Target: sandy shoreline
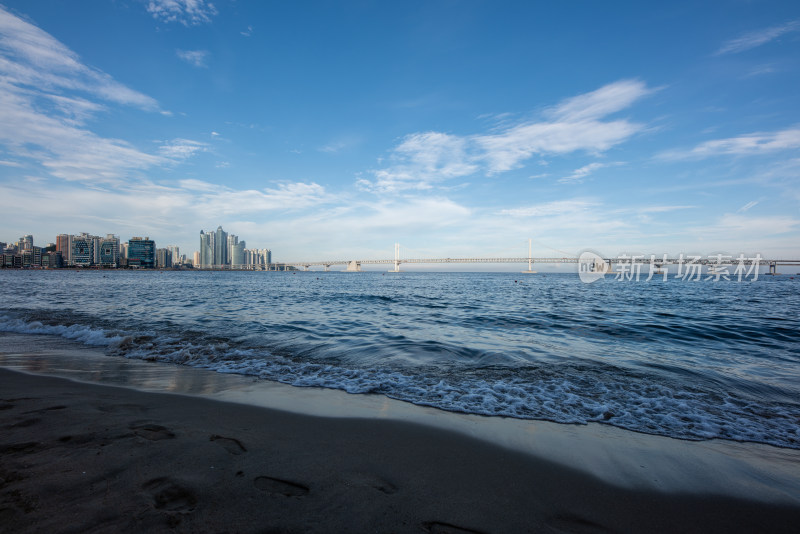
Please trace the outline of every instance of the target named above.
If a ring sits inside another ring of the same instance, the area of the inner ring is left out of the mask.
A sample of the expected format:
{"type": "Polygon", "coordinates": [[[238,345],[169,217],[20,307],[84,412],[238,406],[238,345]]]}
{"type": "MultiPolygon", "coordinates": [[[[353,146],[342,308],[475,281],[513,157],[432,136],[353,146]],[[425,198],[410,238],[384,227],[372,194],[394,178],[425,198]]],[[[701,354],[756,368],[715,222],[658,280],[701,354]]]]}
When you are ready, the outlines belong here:
{"type": "Polygon", "coordinates": [[[0,532],[80,532],[166,530],[201,532],[600,532],[604,531],[791,532],[800,524],[800,507],[711,495],[695,495],[623,489],[576,470],[454,433],[411,423],[366,419],[321,418],[180,395],[157,394],[0,370],[0,532]]]}

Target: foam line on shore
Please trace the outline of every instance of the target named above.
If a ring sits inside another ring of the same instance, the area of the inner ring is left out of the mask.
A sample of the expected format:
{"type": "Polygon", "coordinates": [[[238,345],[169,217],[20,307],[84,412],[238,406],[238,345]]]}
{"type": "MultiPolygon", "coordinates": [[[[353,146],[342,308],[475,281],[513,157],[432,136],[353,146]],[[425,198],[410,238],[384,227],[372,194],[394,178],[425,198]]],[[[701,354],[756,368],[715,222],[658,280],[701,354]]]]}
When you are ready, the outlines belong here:
{"type": "MultiPolygon", "coordinates": [[[[716,493],[771,501],[800,502],[800,451],[761,445],[721,441],[691,442],[631,432],[604,425],[563,425],[554,423],[452,413],[393,400],[377,395],[350,395],[340,391],[317,388],[295,388],[277,383],[235,375],[226,375],[192,368],[108,357],[98,350],[88,352],[85,347],[46,343],[37,335],[38,352],[0,354],[0,365],[25,371],[52,374],[89,382],[93,381],[152,391],[199,395],[214,399],[326,417],[352,417],[412,422],[452,431],[580,470],[621,487],[689,493],[716,493]]],[[[4,347],[15,344],[6,336],[4,347]]]]}
{"type": "Polygon", "coordinates": [[[685,532],[791,532],[800,518],[800,507],[715,495],[698,495],[618,488],[576,470],[441,429],[397,421],[314,417],[181,395],[157,394],[0,370],[1,482],[0,501],[3,528],[17,532],[110,530],[124,532],[176,529],[180,531],[429,532],[614,531],[685,532]]]}

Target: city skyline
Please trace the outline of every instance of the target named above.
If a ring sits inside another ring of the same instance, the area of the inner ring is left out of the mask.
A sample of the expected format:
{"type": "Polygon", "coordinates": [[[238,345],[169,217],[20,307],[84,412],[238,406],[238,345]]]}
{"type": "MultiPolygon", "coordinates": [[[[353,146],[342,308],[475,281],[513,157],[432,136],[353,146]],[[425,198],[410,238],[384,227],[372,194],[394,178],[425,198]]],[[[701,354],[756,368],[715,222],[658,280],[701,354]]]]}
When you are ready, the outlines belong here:
{"type": "Polygon", "coordinates": [[[101,236],[83,232],[76,234],[58,233],[53,241],[38,241],[33,234],[26,234],[15,240],[0,241],[0,253],[3,257],[2,266],[9,267],[57,268],[66,267],[127,267],[162,268],[181,267],[214,268],[263,268],[272,264],[271,249],[248,249],[244,240],[223,230],[219,225],[215,233],[200,231],[200,249],[181,254],[179,245],[158,246],[150,237],[132,236],[127,241],[112,233],[101,236]]]}
{"type": "Polygon", "coordinates": [[[800,7],[794,2],[598,6],[589,2],[567,5],[467,2],[368,3],[356,5],[152,1],[81,6],[43,0],[36,2],[2,1],[0,9],[0,194],[4,200],[3,239],[57,235],[64,226],[95,234],[142,235],[177,246],[188,255],[198,249],[197,231],[214,221],[255,248],[278,250],[281,261],[320,260],[345,255],[366,258],[391,257],[394,242],[420,257],[521,255],[531,237],[539,246],[535,257],[592,249],[604,252],[760,254],[773,257],[800,257],[799,108],[800,7]]]}

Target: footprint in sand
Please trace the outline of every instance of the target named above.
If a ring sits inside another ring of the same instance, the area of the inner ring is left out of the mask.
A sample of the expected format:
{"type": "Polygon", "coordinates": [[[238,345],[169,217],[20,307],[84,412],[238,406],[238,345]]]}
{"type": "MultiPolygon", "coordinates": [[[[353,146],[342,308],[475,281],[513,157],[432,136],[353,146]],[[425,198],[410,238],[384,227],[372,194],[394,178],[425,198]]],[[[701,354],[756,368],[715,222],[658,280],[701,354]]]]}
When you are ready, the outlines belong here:
{"type": "Polygon", "coordinates": [[[230,438],[218,435],[210,435],[210,441],[213,441],[221,445],[231,454],[235,455],[239,455],[247,451],[243,444],[238,440],[234,438],[230,438]]]}
{"type": "Polygon", "coordinates": [[[38,423],[41,422],[41,418],[29,418],[19,422],[6,426],[7,429],[20,428],[29,427],[38,423]]]}
{"type": "Polygon", "coordinates": [[[354,473],[348,476],[347,481],[352,485],[369,487],[388,495],[396,493],[398,489],[394,484],[376,475],[368,473],[354,473]]]}
{"type": "Polygon", "coordinates": [[[160,477],[147,482],[141,487],[153,498],[153,506],[157,509],[172,512],[190,512],[194,510],[197,504],[197,499],[193,491],[166,477],[160,477]]]}
{"type": "Polygon", "coordinates": [[[43,448],[42,444],[38,442],[26,442],[24,443],[19,443],[4,445],[0,445],[0,456],[22,453],[20,454],[31,454],[37,452],[43,448]]]}
{"type": "Polygon", "coordinates": [[[22,413],[27,414],[45,414],[46,412],[66,409],[67,407],[63,405],[57,405],[59,406],[54,406],[36,410],[25,412],[22,413]]]}
{"type": "Polygon", "coordinates": [[[306,486],[295,482],[283,480],[266,476],[259,476],[254,479],[254,486],[260,490],[273,494],[283,495],[289,497],[302,497],[309,493],[310,489],[306,486]]]}
{"type": "Polygon", "coordinates": [[[172,439],[176,437],[174,433],[165,427],[155,424],[140,422],[133,422],[129,427],[136,435],[152,441],[156,441],[166,439],[172,439]]]}
{"type": "Polygon", "coordinates": [[[558,515],[548,519],[547,524],[556,530],[562,532],[590,534],[597,534],[610,532],[610,530],[598,524],[586,519],[571,515],[558,515]]]}
{"type": "Polygon", "coordinates": [[[422,526],[425,531],[434,534],[482,534],[481,531],[470,529],[443,522],[433,521],[435,522],[425,522],[422,526]]]}
{"type": "Polygon", "coordinates": [[[435,522],[425,522],[422,526],[425,531],[434,534],[482,534],[481,531],[466,528],[443,522],[433,521],[435,522]]]}

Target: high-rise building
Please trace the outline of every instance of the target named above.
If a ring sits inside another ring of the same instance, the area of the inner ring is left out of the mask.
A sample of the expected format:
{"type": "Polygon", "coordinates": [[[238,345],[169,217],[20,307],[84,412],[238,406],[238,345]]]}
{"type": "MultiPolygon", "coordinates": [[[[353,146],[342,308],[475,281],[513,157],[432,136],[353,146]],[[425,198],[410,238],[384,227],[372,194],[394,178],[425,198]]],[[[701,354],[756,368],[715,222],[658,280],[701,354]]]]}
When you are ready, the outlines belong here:
{"type": "Polygon", "coordinates": [[[98,264],[101,265],[111,267],[116,267],[119,263],[119,238],[109,233],[105,238],[97,240],[99,247],[99,253],[98,264]]]}
{"type": "Polygon", "coordinates": [[[200,232],[200,241],[198,262],[195,266],[197,267],[206,268],[213,265],[213,241],[212,243],[213,234],[204,232],[202,229],[200,232]]]}
{"type": "Polygon", "coordinates": [[[245,264],[244,253],[246,244],[245,241],[238,241],[237,237],[237,243],[232,245],[231,250],[231,265],[240,267],[245,264]]]}
{"type": "Polygon", "coordinates": [[[18,243],[18,247],[20,251],[31,250],[33,249],[33,235],[26,235],[20,239],[18,243]]]}
{"type": "Polygon", "coordinates": [[[166,248],[169,250],[172,260],[172,266],[178,265],[182,263],[182,259],[180,254],[179,247],[174,245],[171,245],[166,248]]]}
{"type": "Polygon", "coordinates": [[[271,262],[271,251],[268,249],[245,249],[243,252],[243,262],[245,265],[256,266],[268,266],[271,262]]]}
{"type": "Polygon", "coordinates": [[[90,266],[94,264],[94,243],[92,237],[85,234],[73,237],[72,242],[72,250],[71,252],[72,264],[78,266],[90,266]]]}
{"type": "Polygon", "coordinates": [[[155,268],[155,243],[147,237],[143,238],[139,237],[133,237],[128,242],[128,266],[132,267],[151,268],[155,268]]]}
{"type": "Polygon", "coordinates": [[[239,240],[237,235],[229,234],[227,238],[227,264],[233,264],[233,251],[234,247],[238,244],[239,240]]]}
{"type": "Polygon", "coordinates": [[[170,268],[173,266],[172,255],[170,250],[166,248],[157,248],[156,251],[156,266],[159,268],[170,268]]]}
{"type": "Polygon", "coordinates": [[[214,251],[213,266],[220,266],[228,264],[227,249],[228,251],[227,240],[228,234],[223,230],[221,226],[218,226],[214,241],[214,251]]]}

